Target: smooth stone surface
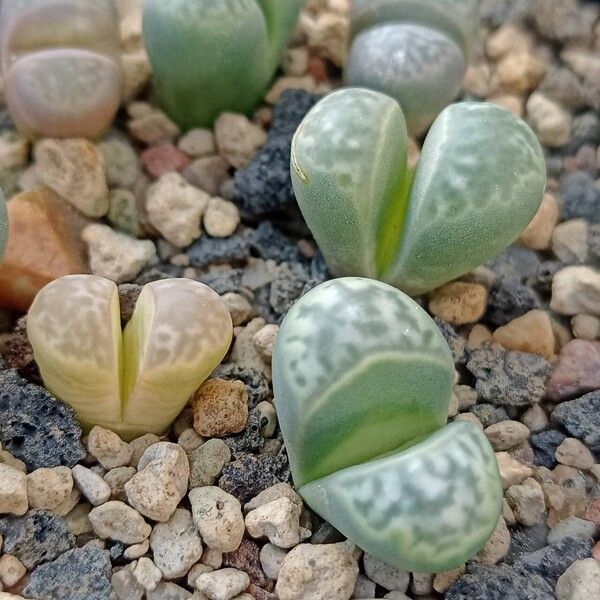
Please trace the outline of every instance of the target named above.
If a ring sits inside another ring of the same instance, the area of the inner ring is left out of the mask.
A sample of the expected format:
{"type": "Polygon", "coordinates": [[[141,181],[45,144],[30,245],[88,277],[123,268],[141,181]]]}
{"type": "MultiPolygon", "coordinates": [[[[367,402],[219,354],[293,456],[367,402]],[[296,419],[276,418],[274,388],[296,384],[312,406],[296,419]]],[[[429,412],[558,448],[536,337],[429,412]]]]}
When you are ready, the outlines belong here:
{"type": "Polygon", "coordinates": [[[564,346],[559,355],[558,360],[554,365],[547,386],[547,395],[549,399],[556,402],[575,397],[600,388],[600,342],[576,339],[564,346]]]}

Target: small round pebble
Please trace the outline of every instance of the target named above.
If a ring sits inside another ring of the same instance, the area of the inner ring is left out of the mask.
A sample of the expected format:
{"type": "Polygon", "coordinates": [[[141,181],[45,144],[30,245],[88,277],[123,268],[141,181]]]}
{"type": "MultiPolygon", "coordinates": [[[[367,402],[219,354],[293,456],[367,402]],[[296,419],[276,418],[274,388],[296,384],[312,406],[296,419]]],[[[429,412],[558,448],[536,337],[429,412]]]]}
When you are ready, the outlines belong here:
{"type": "Polygon", "coordinates": [[[137,544],[142,542],[147,539],[151,532],[152,528],[144,519],[140,513],[123,502],[117,501],[109,501],[102,505],[91,510],[89,514],[89,519],[96,534],[103,539],[110,539],[119,541],[125,544],[137,544]]]}
{"type": "Polygon", "coordinates": [[[203,541],[209,548],[222,552],[231,552],[237,549],[240,544],[244,534],[245,528],[240,502],[232,495],[215,486],[206,486],[192,489],[188,494],[192,509],[193,518],[203,541]]]}
{"type": "Polygon", "coordinates": [[[226,380],[218,378],[213,378],[204,382],[195,394],[193,401],[194,427],[198,434],[205,437],[221,437],[233,433],[240,433],[244,428],[248,418],[248,397],[244,383],[238,380],[226,380]]]}

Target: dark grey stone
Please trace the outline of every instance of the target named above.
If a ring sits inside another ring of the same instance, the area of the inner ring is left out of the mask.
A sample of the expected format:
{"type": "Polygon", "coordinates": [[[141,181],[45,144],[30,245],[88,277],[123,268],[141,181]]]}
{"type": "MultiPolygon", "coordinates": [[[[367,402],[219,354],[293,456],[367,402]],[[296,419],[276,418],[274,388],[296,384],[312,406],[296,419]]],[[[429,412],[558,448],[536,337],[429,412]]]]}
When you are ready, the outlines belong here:
{"type": "Polygon", "coordinates": [[[453,358],[455,364],[464,364],[467,359],[466,339],[458,334],[455,328],[450,324],[435,316],[434,320],[437,326],[440,330],[450,348],[453,358]]]}
{"type": "Polygon", "coordinates": [[[274,311],[279,314],[284,314],[301,295],[305,285],[309,279],[308,269],[300,263],[295,263],[282,263],[277,268],[275,278],[271,284],[269,300],[274,311]]]}
{"type": "Polygon", "coordinates": [[[573,562],[586,558],[591,556],[591,550],[592,542],[589,538],[588,540],[569,538],[565,538],[556,543],[532,552],[524,554],[515,562],[515,565],[519,565],[531,572],[540,575],[549,583],[554,586],[559,578],[573,562]]]}
{"type": "Polygon", "coordinates": [[[74,546],[75,538],[71,533],[67,523],[63,518],[50,512],[41,510],[30,510],[26,515],[18,517],[13,516],[0,519],[0,533],[4,538],[3,551],[17,557],[27,568],[31,569],[41,563],[49,561],[54,559],[74,546]]]}
{"type": "Polygon", "coordinates": [[[507,22],[521,21],[529,12],[529,8],[530,0],[482,0],[480,4],[479,11],[482,18],[487,21],[495,27],[498,27],[507,22]]]}
{"type": "Polygon", "coordinates": [[[581,439],[587,446],[595,452],[600,452],[600,390],[586,394],[579,398],[559,404],[551,414],[551,421],[562,425],[571,436],[581,439]]]}
{"type": "Polygon", "coordinates": [[[499,345],[486,342],[471,352],[471,356],[466,368],[476,377],[475,387],[481,399],[495,405],[527,406],[532,405],[540,401],[544,395],[546,380],[550,372],[550,365],[542,356],[518,351],[506,351],[499,345]]]}
{"type": "Polygon", "coordinates": [[[229,436],[224,438],[233,455],[241,453],[258,453],[263,446],[265,442],[264,438],[261,434],[260,416],[256,409],[250,411],[245,429],[240,434],[229,436]]]}
{"type": "Polygon", "coordinates": [[[110,585],[111,568],[110,555],[108,551],[93,547],[86,547],[70,550],[52,562],[39,566],[32,574],[28,584],[24,591],[27,598],[43,600],[118,600],[110,585]]]}
{"type": "Polygon", "coordinates": [[[249,240],[250,248],[261,258],[265,260],[271,259],[278,263],[285,262],[298,262],[303,258],[296,243],[274,227],[270,221],[263,221],[257,228],[250,233],[249,240]]]}
{"type": "Polygon", "coordinates": [[[530,444],[534,452],[534,464],[552,469],[558,464],[555,457],[556,448],[565,440],[566,435],[556,429],[548,429],[537,433],[533,433],[530,438],[530,444]]]}
{"type": "MultiPolygon", "coordinates": [[[[488,303],[485,319],[496,327],[500,327],[532,310],[540,307],[539,299],[533,290],[525,285],[514,279],[505,278],[495,282],[491,288],[488,295],[488,303]]],[[[539,267],[539,262],[533,273],[534,275],[539,267]]]]}
{"type": "Polygon", "coordinates": [[[475,404],[469,411],[476,415],[484,427],[485,428],[497,423],[508,420],[510,419],[504,407],[497,407],[491,404],[484,403],[482,404],[475,404]]]}
{"type": "Polygon", "coordinates": [[[0,441],[5,449],[25,463],[30,471],[43,467],[53,467],[62,465],[72,467],[86,456],[86,452],[81,442],[81,428],[71,407],[57,400],[46,390],[23,379],[13,370],[0,371],[0,441]]]}
{"type": "Polygon", "coordinates": [[[485,566],[474,563],[468,567],[468,573],[452,585],[446,594],[445,600],[554,600],[553,588],[539,575],[527,571],[521,568],[507,565],[493,566],[485,566]]]}
{"type": "Polygon", "coordinates": [[[534,250],[516,245],[510,245],[485,265],[497,275],[498,280],[504,279],[521,281],[534,276],[538,269],[541,261],[540,257],[534,250]]]}
{"type": "Polygon", "coordinates": [[[541,263],[534,277],[530,281],[531,285],[540,293],[550,295],[553,278],[556,273],[566,265],[563,262],[558,260],[549,260],[541,263]]]}
{"type": "Polygon", "coordinates": [[[550,67],[546,75],[538,87],[537,90],[569,109],[577,110],[585,107],[588,103],[588,95],[585,87],[577,75],[569,69],[565,67],[550,67]]]}
{"type": "Polygon", "coordinates": [[[594,179],[587,173],[582,171],[577,171],[565,177],[560,188],[561,220],[567,220],[579,218],[583,218],[593,223],[600,223],[600,190],[596,187],[594,179]]]}
{"type": "Polygon", "coordinates": [[[250,454],[242,453],[237,455],[235,461],[226,465],[218,482],[219,487],[236,497],[243,505],[251,499],[269,487],[283,481],[288,481],[290,477],[287,456],[281,454],[276,457],[262,454],[257,456],[250,454]]]}
{"type": "Polygon", "coordinates": [[[509,551],[504,559],[506,563],[511,564],[515,562],[523,555],[540,549],[546,546],[549,532],[550,530],[545,521],[532,526],[518,526],[510,529],[511,537],[509,551]]]}
{"type": "Polygon", "coordinates": [[[291,143],[294,132],[306,114],[320,97],[301,90],[286,90],[281,96],[273,111],[272,122],[265,145],[259,151],[246,169],[237,171],[235,175],[234,192],[235,200],[243,212],[250,215],[261,215],[268,212],[283,210],[294,201],[290,172],[290,163],[291,143]]]}
{"type": "Polygon", "coordinates": [[[148,283],[160,280],[172,278],[177,278],[182,276],[183,270],[182,268],[175,265],[171,265],[170,263],[161,263],[149,266],[142,271],[134,281],[135,285],[143,286],[148,283]]]}
{"type": "Polygon", "coordinates": [[[574,117],[572,127],[572,137],[569,146],[569,151],[574,152],[586,144],[593,144],[597,146],[600,142],[600,118],[592,111],[588,111],[574,117]]]}
{"type": "Polygon", "coordinates": [[[243,269],[230,269],[222,271],[220,270],[212,273],[205,274],[199,277],[198,280],[211,288],[220,295],[230,292],[239,292],[243,273],[243,269]]]}
{"type": "Polygon", "coordinates": [[[219,263],[243,260],[249,255],[249,245],[248,234],[239,228],[236,233],[226,238],[215,238],[205,233],[187,249],[187,253],[192,267],[204,267],[214,263],[219,263]]]}

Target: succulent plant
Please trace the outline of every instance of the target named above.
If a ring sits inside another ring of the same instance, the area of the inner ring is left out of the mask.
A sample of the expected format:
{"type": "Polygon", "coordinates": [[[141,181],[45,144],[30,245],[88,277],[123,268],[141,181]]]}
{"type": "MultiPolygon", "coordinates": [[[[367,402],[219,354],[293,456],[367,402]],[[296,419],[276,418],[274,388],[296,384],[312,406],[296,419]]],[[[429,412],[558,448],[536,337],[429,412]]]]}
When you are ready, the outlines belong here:
{"type": "Polygon", "coordinates": [[[200,126],[210,126],[222,111],[247,113],[253,109],[262,97],[273,76],[288,38],[293,29],[304,0],[147,0],[144,6],[143,29],[144,39],[152,65],[158,94],[164,110],[184,129],[200,126]]]}
{"type": "Polygon", "coordinates": [[[0,188],[0,262],[2,259],[6,243],[8,232],[8,218],[4,194],[0,188]]]}
{"type": "Polygon", "coordinates": [[[295,483],[306,502],[319,514],[366,551],[399,568],[420,572],[437,572],[457,566],[475,554],[484,545],[496,525],[501,511],[502,491],[495,455],[483,432],[471,423],[457,421],[445,427],[455,371],[449,349],[438,327],[418,304],[396,289],[384,283],[360,278],[342,278],[321,284],[297,301],[284,319],[275,344],[273,359],[273,382],[276,407],[295,483]]]}
{"type": "Polygon", "coordinates": [[[402,111],[393,99],[378,92],[355,88],[335,92],[321,100],[307,115],[297,130],[292,143],[291,168],[294,190],[303,215],[332,273],[337,276],[358,275],[382,280],[412,295],[423,293],[461,275],[491,258],[516,239],[536,213],[543,195],[546,174],[544,158],[538,140],[526,124],[508,111],[487,103],[459,103],[447,107],[434,122],[425,140],[418,163],[413,172],[407,165],[407,132],[402,111]]]}
{"type": "Polygon", "coordinates": [[[346,67],[346,78],[349,85],[364,87],[384,92],[397,100],[402,106],[411,134],[419,134],[427,128],[443,108],[458,95],[477,27],[477,12],[479,0],[353,0],[351,22],[352,40],[346,67]]]}
{"type": "Polygon", "coordinates": [[[118,289],[112,281],[91,275],[70,275],[53,281],[39,292],[28,313],[27,331],[45,386],[58,398],[68,403],[75,409],[82,424],[87,430],[97,424],[112,430],[127,440],[149,432],[162,434],[183,408],[193,393],[219,363],[229,348],[232,336],[232,324],[229,311],[216,293],[201,283],[186,279],[169,279],[153,282],[143,288],[131,317],[123,332],[121,326],[118,289]]]}
{"type": "Polygon", "coordinates": [[[110,125],[120,103],[122,91],[122,74],[119,55],[120,39],[118,15],[112,0],[3,0],[0,12],[0,46],[8,107],[16,126],[28,137],[95,137],[101,135],[110,125]]]}

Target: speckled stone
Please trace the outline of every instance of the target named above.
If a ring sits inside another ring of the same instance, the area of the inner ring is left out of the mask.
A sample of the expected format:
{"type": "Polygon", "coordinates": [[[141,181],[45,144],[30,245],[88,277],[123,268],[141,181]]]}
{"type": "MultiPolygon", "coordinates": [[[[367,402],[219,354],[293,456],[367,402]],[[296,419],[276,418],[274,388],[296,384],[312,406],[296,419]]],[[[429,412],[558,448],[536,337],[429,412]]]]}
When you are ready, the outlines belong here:
{"type": "Polygon", "coordinates": [[[68,405],[58,401],[42,387],[29,383],[12,370],[0,371],[0,444],[14,456],[25,462],[30,471],[43,467],[72,466],[85,457],[86,453],[81,441],[82,433],[74,412],[68,405]]]}
{"type": "Polygon", "coordinates": [[[66,521],[62,518],[50,512],[41,510],[31,510],[23,517],[7,517],[0,520],[0,534],[4,537],[3,551],[17,557],[27,568],[31,569],[41,563],[54,559],[74,546],[75,540],[66,521]]]}
{"type": "Polygon", "coordinates": [[[55,560],[40,566],[32,573],[29,583],[24,591],[26,597],[43,600],[115,600],[115,595],[110,584],[111,568],[109,552],[93,546],[70,550],[55,560]]]}
{"type": "Polygon", "coordinates": [[[544,395],[546,380],[550,372],[550,364],[540,355],[514,351],[505,351],[498,345],[486,342],[471,352],[471,357],[466,367],[476,378],[475,388],[482,399],[497,405],[526,406],[534,404],[540,401],[544,395]]]}
{"type": "Polygon", "coordinates": [[[594,391],[574,400],[565,402],[557,406],[551,415],[551,421],[559,424],[563,426],[571,436],[581,439],[590,449],[596,452],[600,452],[600,391],[594,391]]]}

